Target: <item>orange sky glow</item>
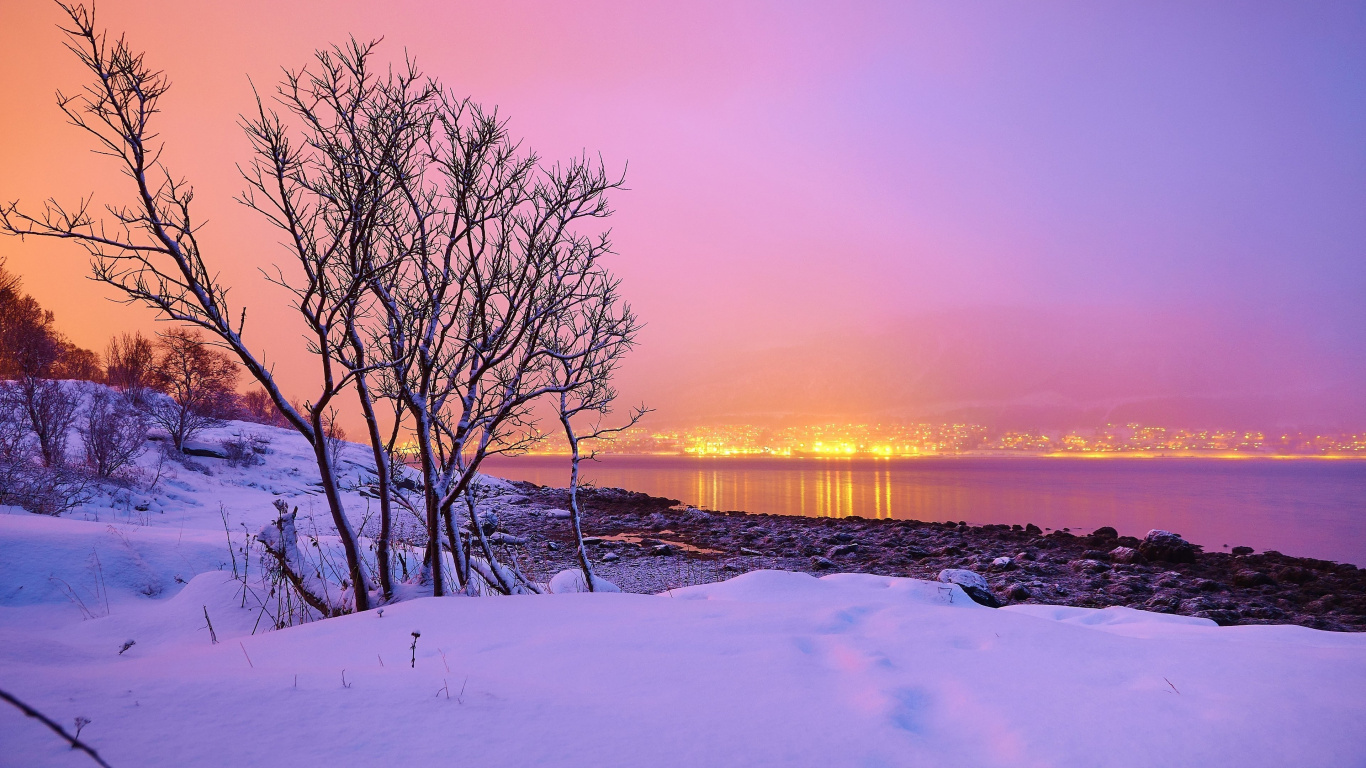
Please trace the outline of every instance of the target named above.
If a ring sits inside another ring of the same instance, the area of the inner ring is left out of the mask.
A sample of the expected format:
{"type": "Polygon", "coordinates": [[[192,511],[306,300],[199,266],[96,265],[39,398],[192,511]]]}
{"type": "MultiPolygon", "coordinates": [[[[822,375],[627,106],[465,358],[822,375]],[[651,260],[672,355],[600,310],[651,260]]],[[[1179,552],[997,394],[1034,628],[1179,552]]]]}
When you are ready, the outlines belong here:
{"type": "MultiPolygon", "coordinates": [[[[621,378],[624,402],[652,405],[655,424],[943,418],[1015,427],[1072,427],[1105,420],[1221,426],[1366,427],[1366,14],[1359,3],[1221,5],[1044,3],[1024,5],[696,3],[196,2],[107,0],[98,5],[101,24],[128,36],[174,83],[159,122],[168,166],[195,186],[206,256],[248,308],[247,335],[300,391],[311,370],[286,297],[257,272],[287,257],[260,216],[233,202],[249,150],[237,117],[252,106],[251,81],[266,90],[283,66],[300,67],[314,49],[353,35],[384,38],[384,57],[413,54],[428,73],[510,117],[513,132],[547,159],[600,151],[609,168],[629,170],[611,222],[625,294],[648,324],[621,378]]],[[[54,91],[79,89],[83,74],[63,45],[53,4],[3,0],[0,14],[0,198],[38,204],[44,197],[125,201],[122,179],[54,105],[54,91]]],[[[147,310],[110,303],[111,292],[90,280],[83,253],[68,243],[2,238],[0,252],[75,342],[100,351],[112,332],[157,328],[147,310]]]]}

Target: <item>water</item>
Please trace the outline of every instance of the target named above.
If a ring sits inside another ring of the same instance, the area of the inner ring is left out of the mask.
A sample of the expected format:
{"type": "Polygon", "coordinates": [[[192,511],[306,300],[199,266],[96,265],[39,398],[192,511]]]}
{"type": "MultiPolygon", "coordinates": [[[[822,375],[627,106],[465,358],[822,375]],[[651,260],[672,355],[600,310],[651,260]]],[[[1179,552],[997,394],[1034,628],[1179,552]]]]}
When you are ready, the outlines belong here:
{"type": "MultiPolygon", "coordinates": [[[[860,515],[864,517],[1019,524],[1084,532],[1108,524],[1124,535],[1142,536],[1152,527],[1174,531],[1214,552],[1239,545],[1366,566],[1366,461],[1291,460],[999,458],[839,459],[705,458],[666,456],[605,456],[584,466],[586,479],[602,487],[621,487],[712,509],[822,516],[860,515]]],[[[552,486],[568,484],[567,458],[538,456],[491,460],[484,467],[490,474],[552,486]]]]}

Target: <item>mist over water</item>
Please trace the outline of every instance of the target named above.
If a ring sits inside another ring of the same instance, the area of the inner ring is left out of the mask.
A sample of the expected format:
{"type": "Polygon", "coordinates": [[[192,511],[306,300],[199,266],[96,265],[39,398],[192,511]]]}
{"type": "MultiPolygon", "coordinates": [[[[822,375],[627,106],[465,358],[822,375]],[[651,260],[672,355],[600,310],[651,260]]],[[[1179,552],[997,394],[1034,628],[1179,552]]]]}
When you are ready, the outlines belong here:
{"type": "MultiPolygon", "coordinates": [[[[601,487],[621,487],[716,510],[815,516],[841,516],[1035,525],[1083,533],[1108,524],[1124,535],[1141,537],[1153,527],[1174,531],[1214,552],[1238,545],[1366,566],[1366,461],[1273,460],[1001,458],[829,459],[715,458],[607,455],[582,465],[586,480],[601,487]]],[[[533,456],[488,461],[485,471],[501,477],[559,487],[568,483],[567,458],[533,456]]]]}

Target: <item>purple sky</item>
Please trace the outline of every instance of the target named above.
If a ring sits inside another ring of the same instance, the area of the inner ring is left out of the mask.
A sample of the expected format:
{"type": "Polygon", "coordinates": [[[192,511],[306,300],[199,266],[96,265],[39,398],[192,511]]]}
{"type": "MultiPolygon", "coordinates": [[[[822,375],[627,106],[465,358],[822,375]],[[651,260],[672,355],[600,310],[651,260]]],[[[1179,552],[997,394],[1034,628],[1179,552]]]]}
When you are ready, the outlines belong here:
{"type": "MultiPolygon", "coordinates": [[[[389,55],[412,51],[429,72],[511,117],[513,130],[548,158],[590,150],[630,172],[613,224],[626,291],[649,326],[623,378],[624,395],[657,407],[655,423],[956,416],[1046,426],[1116,418],[1254,425],[1310,424],[1366,428],[1366,3],[697,4],[519,3],[506,10],[485,4],[268,2],[221,4],[104,0],[103,22],[127,31],[176,82],[163,127],[172,164],[197,185],[209,243],[264,327],[289,321],[253,268],[279,257],[270,233],[229,199],[240,186],[232,164],[247,153],[234,118],[251,104],[246,75],[266,84],[281,63],[297,67],[312,48],[354,34],[385,37],[389,55]]],[[[110,188],[75,130],[63,128],[50,94],[79,82],[55,29],[56,9],[37,3],[0,11],[0,67],[25,74],[1,83],[0,197],[71,196],[110,188]]],[[[0,250],[78,341],[101,348],[110,330],[150,326],[138,312],[96,301],[102,289],[79,281],[84,261],[66,247],[4,241],[0,250]]],[[[296,366],[291,338],[263,339],[291,377],[296,366]]]]}

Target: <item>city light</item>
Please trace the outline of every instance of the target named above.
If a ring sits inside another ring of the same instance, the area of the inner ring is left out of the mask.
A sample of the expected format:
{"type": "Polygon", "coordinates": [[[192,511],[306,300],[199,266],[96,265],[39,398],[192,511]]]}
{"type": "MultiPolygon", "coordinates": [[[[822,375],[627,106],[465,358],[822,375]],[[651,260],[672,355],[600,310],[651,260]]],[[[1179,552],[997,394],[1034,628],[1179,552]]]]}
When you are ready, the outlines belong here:
{"type": "MultiPolygon", "coordinates": [[[[599,442],[592,447],[599,453],[682,455],[704,457],[833,457],[896,458],[927,456],[1003,455],[1152,457],[1191,456],[1230,458],[1275,457],[1366,458],[1366,434],[1306,434],[1292,431],[1269,435],[1259,431],[1177,428],[1137,424],[1109,425],[1094,429],[1062,431],[994,431],[976,424],[855,424],[849,423],[776,428],[739,424],[660,430],[633,427],[609,442],[599,442]]],[[[565,446],[551,439],[537,445],[533,453],[554,454],[565,452],[565,446]]]]}

